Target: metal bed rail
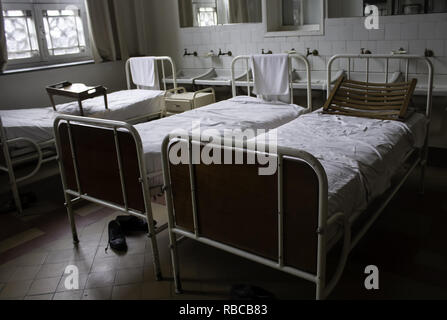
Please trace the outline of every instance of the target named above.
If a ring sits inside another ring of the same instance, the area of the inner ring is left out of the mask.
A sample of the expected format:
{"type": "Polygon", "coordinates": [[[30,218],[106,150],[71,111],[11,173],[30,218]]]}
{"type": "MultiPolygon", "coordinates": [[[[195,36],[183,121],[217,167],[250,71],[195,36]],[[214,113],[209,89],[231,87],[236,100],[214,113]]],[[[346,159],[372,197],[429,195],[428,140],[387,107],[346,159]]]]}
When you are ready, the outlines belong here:
{"type": "MultiPolygon", "coordinates": [[[[174,88],[177,88],[176,71],[175,63],[174,62],[172,58],[168,56],[155,56],[157,57],[152,57],[155,61],[155,63],[161,62],[162,70],[162,80],[164,87],[164,91],[168,90],[167,89],[165,65],[165,61],[169,62],[170,63],[173,74],[173,82],[174,88]]],[[[127,87],[129,91],[132,87],[131,82],[130,61],[130,59],[128,59],[125,65],[126,77],[127,87]]],[[[140,89],[139,85],[137,88],[140,89]]]]}
{"type": "Polygon", "coordinates": [[[0,164],[0,171],[7,172],[9,179],[10,187],[18,214],[23,214],[23,209],[18,188],[18,184],[35,176],[39,171],[43,164],[56,160],[57,156],[51,153],[45,153],[42,149],[54,147],[54,138],[41,143],[37,143],[31,139],[23,137],[8,139],[6,133],[6,131],[3,125],[1,117],[0,118],[0,145],[1,145],[4,164],[0,164]],[[34,153],[20,156],[15,159],[12,156],[10,150],[10,145],[16,144],[21,143],[27,144],[34,149],[34,153]],[[14,168],[14,166],[31,161],[36,161],[34,169],[29,173],[21,177],[17,177],[14,168]]]}
{"type": "MultiPolygon", "coordinates": [[[[290,84],[289,82],[290,90],[290,99],[292,105],[294,102],[294,89],[292,77],[293,68],[292,65],[292,60],[296,60],[301,61],[305,64],[307,77],[307,107],[309,111],[312,111],[312,97],[311,74],[311,69],[310,64],[306,57],[300,54],[289,54],[289,74],[290,84]]],[[[232,62],[231,69],[231,74],[232,76],[231,81],[233,98],[237,95],[236,86],[235,70],[235,66],[238,61],[245,60],[246,73],[247,91],[247,95],[250,96],[251,95],[250,74],[250,63],[253,56],[251,55],[242,55],[234,58],[232,62]]]]}
{"type": "Polygon", "coordinates": [[[79,243],[72,205],[80,200],[85,200],[94,203],[131,215],[147,220],[149,229],[149,236],[152,248],[155,275],[158,281],[162,278],[156,235],[165,229],[167,225],[161,226],[155,229],[151,203],[149,185],[142,143],[140,135],[132,125],[124,122],[64,115],[56,118],[54,124],[54,128],[57,151],[65,201],[74,243],[79,243]],[[121,189],[124,204],[122,205],[100,199],[89,195],[83,191],[83,187],[78,166],[78,156],[75,151],[72,130],[73,125],[81,125],[112,130],[114,135],[114,142],[116,153],[116,160],[118,165],[121,189]],[[145,211],[141,212],[130,207],[127,198],[128,193],[124,177],[123,156],[118,136],[118,131],[125,131],[130,135],[135,143],[138,163],[139,176],[138,180],[141,186],[145,211]],[[67,182],[67,172],[61,159],[62,149],[60,127],[61,123],[65,123],[67,127],[73,167],[76,180],[76,190],[70,189],[67,182]]]}

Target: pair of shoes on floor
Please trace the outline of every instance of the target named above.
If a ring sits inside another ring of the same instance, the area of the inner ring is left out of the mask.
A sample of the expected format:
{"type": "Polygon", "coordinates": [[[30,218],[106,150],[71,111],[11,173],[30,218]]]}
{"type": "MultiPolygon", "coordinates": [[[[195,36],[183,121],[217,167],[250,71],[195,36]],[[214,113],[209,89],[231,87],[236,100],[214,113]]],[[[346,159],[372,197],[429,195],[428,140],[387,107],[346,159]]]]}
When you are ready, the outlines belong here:
{"type": "Polygon", "coordinates": [[[266,301],[277,300],[274,294],[267,291],[261,288],[256,286],[240,284],[241,285],[236,285],[232,286],[230,293],[231,300],[261,300],[266,301]]]}
{"type": "MultiPolygon", "coordinates": [[[[108,226],[109,240],[109,245],[112,249],[116,251],[123,252],[127,251],[127,244],[125,236],[133,232],[144,232],[148,233],[148,224],[143,220],[137,217],[133,216],[119,216],[114,220],[110,221],[108,226]]],[[[154,219],[154,226],[156,225],[156,221],[154,219]]]]}

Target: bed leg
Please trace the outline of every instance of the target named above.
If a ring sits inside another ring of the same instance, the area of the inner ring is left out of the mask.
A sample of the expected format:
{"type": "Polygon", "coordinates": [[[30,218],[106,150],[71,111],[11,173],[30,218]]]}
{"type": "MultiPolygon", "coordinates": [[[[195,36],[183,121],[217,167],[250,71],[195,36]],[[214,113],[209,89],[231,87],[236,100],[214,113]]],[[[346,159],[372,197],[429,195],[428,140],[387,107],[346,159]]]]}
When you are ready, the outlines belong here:
{"type": "Polygon", "coordinates": [[[174,280],[175,286],[175,290],[176,294],[182,294],[183,292],[180,278],[179,265],[178,257],[177,244],[177,239],[176,234],[170,231],[169,233],[170,243],[171,260],[172,264],[172,269],[174,280]]]}
{"type": "MultiPolygon", "coordinates": [[[[421,155],[420,172],[420,188],[419,192],[422,196],[425,192],[425,178],[426,170],[428,159],[428,147],[426,146],[423,150],[421,155]]],[[[427,143],[425,144],[428,145],[427,143]]]]}
{"type": "Polygon", "coordinates": [[[67,209],[68,217],[71,229],[73,240],[73,242],[76,246],[79,242],[79,238],[78,237],[76,225],[74,215],[74,211],[72,205],[71,200],[67,194],[65,194],[66,200],[66,204],[65,204],[67,209]]]}
{"type": "Polygon", "coordinates": [[[156,236],[157,236],[155,231],[153,219],[148,219],[149,229],[149,233],[148,237],[150,238],[153,259],[154,269],[155,276],[157,281],[161,281],[162,279],[162,275],[160,263],[160,259],[159,254],[157,241],[156,236]]]}
{"type": "Polygon", "coordinates": [[[323,300],[325,299],[324,295],[325,289],[323,283],[322,285],[322,281],[318,281],[316,284],[316,300],[318,301],[323,300]]]}
{"type": "Polygon", "coordinates": [[[420,173],[420,188],[419,192],[422,196],[425,192],[425,178],[426,166],[426,162],[425,159],[423,164],[421,164],[420,173]]]}
{"type": "Polygon", "coordinates": [[[17,211],[19,215],[23,213],[23,209],[21,201],[17,183],[14,171],[14,168],[9,154],[9,150],[6,148],[4,148],[4,155],[6,162],[6,166],[7,166],[10,183],[10,186],[14,201],[16,208],[17,211]]]}
{"type": "Polygon", "coordinates": [[[13,196],[17,212],[20,216],[23,212],[23,210],[19,192],[16,180],[15,179],[14,174],[12,171],[10,174],[10,179],[11,189],[13,196]]]}

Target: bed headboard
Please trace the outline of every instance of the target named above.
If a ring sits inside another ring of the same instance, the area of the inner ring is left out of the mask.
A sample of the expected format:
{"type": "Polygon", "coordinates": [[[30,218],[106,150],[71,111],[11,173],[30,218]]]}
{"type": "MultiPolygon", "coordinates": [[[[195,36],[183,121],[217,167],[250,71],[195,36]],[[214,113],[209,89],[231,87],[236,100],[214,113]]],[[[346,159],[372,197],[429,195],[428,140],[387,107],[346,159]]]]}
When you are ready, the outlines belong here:
{"type": "MultiPolygon", "coordinates": [[[[289,54],[289,66],[290,82],[291,102],[293,105],[294,97],[294,92],[292,72],[293,72],[292,63],[293,60],[297,60],[303,62],[305,66],[306,70],[307,78],[307,107],[309,111],[312,111],[312,97],[311,74],[311,69],[310,64],[306,57],[300,54],[289,54]]],[[[231,67],[232,81],[232,93],[234,98],[236,95],[236,89],[235,68],[237,61],[245,61],[246,73],[246,80],[245,78],[247,89],[248,95],[250,96],[252,90],[251,88],[253,80],[250,79],[250,59],[253,57],[250,55],[241,55],[243,56],[238,56],[233,59],[231,67]]]]}
{"type": "MultiPolygon", "coordinates": [[[[164,62],[167,61],[171,66],[172,71],[174,88],[177,88],[176,71],[175,63],[174,62],[172,58],[167,56],[160,56],[156,57],[152,57],[155,59],[156,63],[161,62],[162,72],[162,76],[164,88],[164,92],[165,91],[167,90],[166,77],[165,65],[164,62]]],[[[130,64],[130,60],[129,58],[126,62],[125,67],[127,86],[128,90],[132,89],[131,88],[131,79],[130,64]]]]}

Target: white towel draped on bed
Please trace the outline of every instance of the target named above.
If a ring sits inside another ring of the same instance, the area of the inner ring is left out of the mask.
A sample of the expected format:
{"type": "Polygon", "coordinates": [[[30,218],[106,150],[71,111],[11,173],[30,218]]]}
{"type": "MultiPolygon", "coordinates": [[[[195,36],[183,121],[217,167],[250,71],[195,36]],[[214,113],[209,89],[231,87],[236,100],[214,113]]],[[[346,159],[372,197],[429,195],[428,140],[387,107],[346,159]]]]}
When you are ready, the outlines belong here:
{"type": "Polygon", "coordinates": [[[281,101],[287,103],[291,103],[290,94],[289,63],[289,58],[287,54],[274,54],[270,55],[252,55],[252,69],[254,81],[254,93],[260,96],[267,101],[281,101]]]}
{"type": "Polygon", "coordinates": [[[159,84],[157,63],[154,57],[136,57],[130,59],[130,67],[132,76],[132,80],[135,85],[141,86],[147,89],[154,90],[159,90],[160,88],[159,84]]]}

